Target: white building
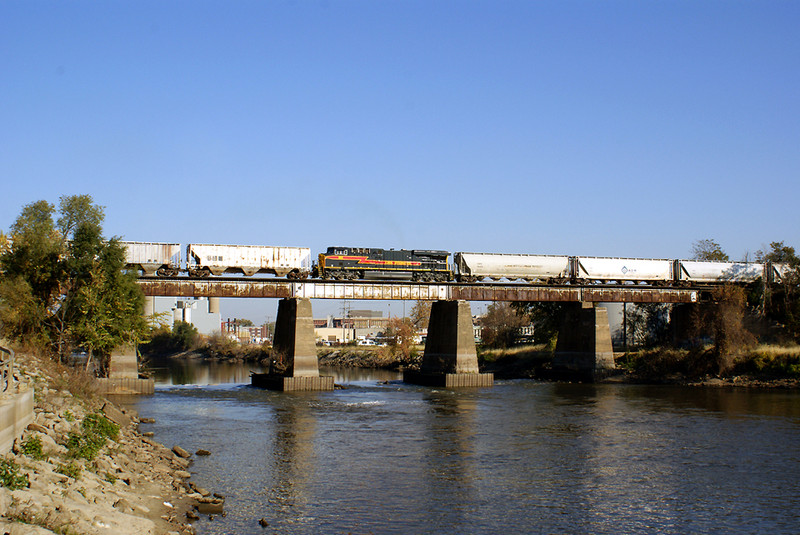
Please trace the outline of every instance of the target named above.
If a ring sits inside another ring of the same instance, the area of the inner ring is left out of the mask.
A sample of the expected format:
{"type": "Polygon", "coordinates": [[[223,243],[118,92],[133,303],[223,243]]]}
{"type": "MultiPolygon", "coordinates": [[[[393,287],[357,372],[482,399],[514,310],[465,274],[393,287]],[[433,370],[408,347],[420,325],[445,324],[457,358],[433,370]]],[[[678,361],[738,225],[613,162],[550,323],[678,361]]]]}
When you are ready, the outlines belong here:
{"type": "Polygon", "coordinates": [[[146,303],[145,312],[147,316],[155,314],[159,322],[165,324],[171,328],[175,321],[182,321],[194,325],[200,334],[208,335],[220,331],[221,317],[219,310],[218,301],[203,297],[199,298],[178,298],[156,297],[146,303]],[[148,309],[148,305],[152,303],[152,307],[148,309]]]}

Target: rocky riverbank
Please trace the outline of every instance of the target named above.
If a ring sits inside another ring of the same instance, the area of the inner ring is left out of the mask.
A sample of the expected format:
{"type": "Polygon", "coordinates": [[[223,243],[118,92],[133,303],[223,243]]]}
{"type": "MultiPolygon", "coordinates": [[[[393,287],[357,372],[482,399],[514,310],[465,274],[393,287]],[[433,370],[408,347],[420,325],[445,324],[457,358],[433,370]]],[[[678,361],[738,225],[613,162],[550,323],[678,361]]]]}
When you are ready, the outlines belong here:
{"type": "Polygon", "coordinates": [[[29,382],[35,390],[34,421],[14,444],[13,451],[0,457],[0,532],[13,535],[59,533],[134,535],[151,534],[194,534],[189,518],[197,518],[196,509],[221,511],[221,500],[189,483],[190,454],[179,447],[169,449],[138,431],[139,415],[124,411],[92,392],[91,378],[57,366],[51,362],[18,355],[17,363],[19,380],[29,382]]]}

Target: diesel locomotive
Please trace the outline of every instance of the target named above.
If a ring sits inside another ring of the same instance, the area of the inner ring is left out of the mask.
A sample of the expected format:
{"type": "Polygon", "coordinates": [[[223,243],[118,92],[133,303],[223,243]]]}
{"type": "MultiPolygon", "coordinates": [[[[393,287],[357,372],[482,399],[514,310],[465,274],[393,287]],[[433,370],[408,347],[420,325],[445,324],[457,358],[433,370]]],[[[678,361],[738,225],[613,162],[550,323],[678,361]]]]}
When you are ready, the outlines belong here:
{"type": "Polygon", "coordinates": [[[325,253],[320,253],[312,275],[323,279],[344,280],[366,279],[371,280],[411,280],[425,282],[441,282],[452,280],[453,274],[448,263],[449,252],[434,250],[415,250],[345,247],[329,247],[325,253]]]}

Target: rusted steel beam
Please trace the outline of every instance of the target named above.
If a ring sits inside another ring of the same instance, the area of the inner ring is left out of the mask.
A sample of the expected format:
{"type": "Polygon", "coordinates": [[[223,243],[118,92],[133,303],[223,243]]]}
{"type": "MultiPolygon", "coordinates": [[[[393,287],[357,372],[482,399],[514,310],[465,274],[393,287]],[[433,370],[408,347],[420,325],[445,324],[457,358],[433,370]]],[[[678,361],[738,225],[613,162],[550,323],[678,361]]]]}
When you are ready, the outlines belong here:
{"type": "Polygon", "coordinates": [[[403,300],[525,301],[590,302],[673,303],[689,303],[698,301],[698,291],[689,289],[635,287],[569,286],[549,286],[509,284],[441,284],[409,282],[405,283],[385,283],[366,281],[292,281],[269,279],[170,279],[140,278],[138,282],[146,296],[276,298],[300,297],[316,299],[403,300]]]}
{"type": "Polygon", "coordinates": [[[162,280],[141,278],[137,281],[146,296],[193,297],[232,297],[255,298],[276,298],[293,297],[293,284],[285,281],[251,281],[243,279],[242,281],[186,280],[162,280]]]}

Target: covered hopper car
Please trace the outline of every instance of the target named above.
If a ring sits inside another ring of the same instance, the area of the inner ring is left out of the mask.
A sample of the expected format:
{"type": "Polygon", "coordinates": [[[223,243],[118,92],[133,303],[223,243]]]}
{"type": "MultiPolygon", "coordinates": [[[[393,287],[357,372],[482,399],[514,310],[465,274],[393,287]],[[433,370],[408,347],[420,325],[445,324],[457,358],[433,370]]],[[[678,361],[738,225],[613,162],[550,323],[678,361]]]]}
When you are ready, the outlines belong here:
{"type": "Polygon", "coordinates": [[[454,254],[454,263],[456,268],[458,280],[462,282],[474,282],[485,279],[501,279],[516,280],[521,279],[531,282],[567,282],[570,277],[570,257],[553,255],[511,254],[495,254],[459,252],[454,254]]]}
{"type": "Polygon", "coordinates": [[[128,268],[142,271],[147,276],[157,275],[163,277],[176,275],[180,272],[181,256],[181,244],[150,242],[119,242],[126,252],[126,264],[128,268]]]}
{"type": "Polygon", "coordinates": [[[259,273],[268,273],[293,279],[307,278],[311,270],[311,255],[310,248],[234,245],[188,244],[186,253],[188,275],[194,277],[207,277],[212,274],[219,275],[226,273],[239,273],[249,276],[259,273]]]}

